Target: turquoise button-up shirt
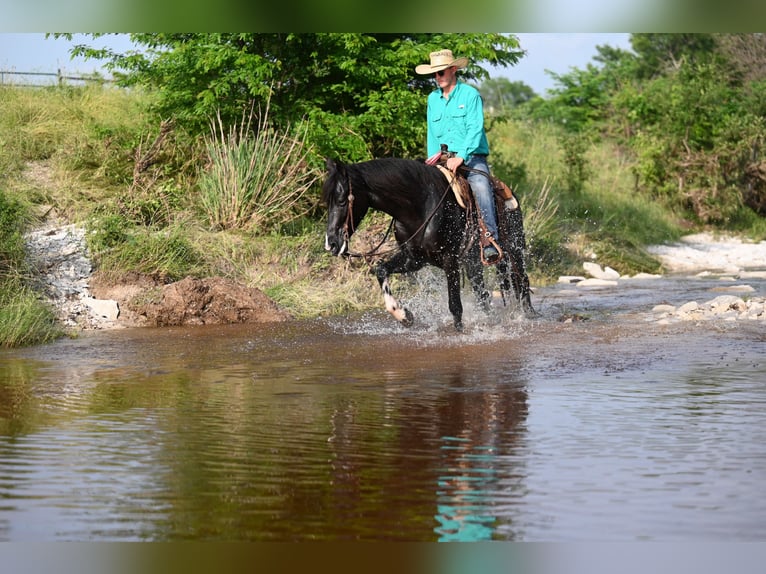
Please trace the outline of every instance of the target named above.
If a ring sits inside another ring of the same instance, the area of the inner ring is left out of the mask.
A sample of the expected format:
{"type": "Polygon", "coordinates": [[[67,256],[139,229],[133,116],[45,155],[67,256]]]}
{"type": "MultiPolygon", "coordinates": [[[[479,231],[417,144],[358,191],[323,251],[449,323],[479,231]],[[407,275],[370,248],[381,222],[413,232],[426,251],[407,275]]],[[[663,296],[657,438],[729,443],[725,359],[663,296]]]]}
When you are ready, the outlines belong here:
{"type": "Polygon", "coordinates": [[[429,157],[440,151],[440,144],[447,144],[449,151],[455,152],[466,161],[473,155],[486,155],[490,152],[484,128],[483,104],[479,90],[459,80],[448,96],[444,97],[440,88],[429,94],[427,101],[427,149],[429,157]]]}

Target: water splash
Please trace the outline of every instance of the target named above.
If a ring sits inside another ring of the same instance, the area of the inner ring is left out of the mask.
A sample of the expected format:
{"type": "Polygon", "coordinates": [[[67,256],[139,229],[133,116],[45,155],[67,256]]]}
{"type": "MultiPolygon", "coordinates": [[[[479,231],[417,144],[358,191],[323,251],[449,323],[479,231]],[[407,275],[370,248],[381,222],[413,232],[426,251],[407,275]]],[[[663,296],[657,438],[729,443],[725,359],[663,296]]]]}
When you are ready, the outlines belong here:
{"type": "MultiPolygon", "coordinates": [[[[496,290],[493,295],[490,313],[484,312],[469,286],[463,285],[462,294],[464,332],[455,332],[452,316],[449,312],[446,279],[441,270],[429,267],[413,275],[398,277],[395,289],[400,304],[407,308],[413,313],[415,321],[412,327],[403,327],[383,310],[366,313],[359,317],[349,318],[335,318],[329,321],[330,328],[339,334],[388,337],[395,336],[417,346],[429,346],[460,345],[520,338],[529,322],[511,301],[504,302],[496,290]]],[[[488,287],[492,289],[492,282],[488,280],[488,287]]]]}

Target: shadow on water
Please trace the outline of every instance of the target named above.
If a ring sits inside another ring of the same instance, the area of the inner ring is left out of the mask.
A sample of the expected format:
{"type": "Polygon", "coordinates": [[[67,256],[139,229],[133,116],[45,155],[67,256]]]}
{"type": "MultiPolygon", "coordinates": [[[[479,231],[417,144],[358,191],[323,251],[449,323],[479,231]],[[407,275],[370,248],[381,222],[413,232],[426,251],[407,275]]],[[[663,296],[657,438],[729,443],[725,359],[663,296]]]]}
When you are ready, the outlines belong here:
{"type": "MultiPolygon", "coordinates": [[[[453,333],[445,308],[414,303],[420,322],[406,331],[381,312],[350,320],[334,319],[270,325],[128,330],[93,333],[35,348],[0,352],[0,540],[235,540],[258,541],[360,540],[444,541],[469,540],[758,540],[766,537],[766,503],[760,493],[766,474],[766,367],[762,360],[765,338],[761,325],[661,326],[620,319],[618,311],[580,323],[560,323],[560,305],[576,308],[570,294],[539,292],[546,318],[527,322],[504,310],[486,318],[467,303],[467,333],[453,333]]],[[[611,304],[622,306],[622,293],[611,304]]],[[[645,297],[638,288],[632,299],[645,297]]]]}

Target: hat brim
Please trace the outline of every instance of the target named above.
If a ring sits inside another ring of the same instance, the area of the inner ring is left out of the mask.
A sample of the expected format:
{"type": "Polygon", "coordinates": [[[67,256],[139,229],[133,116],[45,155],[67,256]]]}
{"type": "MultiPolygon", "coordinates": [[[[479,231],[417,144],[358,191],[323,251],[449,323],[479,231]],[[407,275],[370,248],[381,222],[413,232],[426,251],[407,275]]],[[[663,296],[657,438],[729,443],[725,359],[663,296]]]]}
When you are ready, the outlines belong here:
{"type": "Polygon", "coordinates": [[[416,65],[415,72],[420,75],[428,75],[453,66],[457,68],[464,68],[468,63],[468,58],[464,57],[454,59],[451,63],[433,66],[429,64],[416,65]]]}

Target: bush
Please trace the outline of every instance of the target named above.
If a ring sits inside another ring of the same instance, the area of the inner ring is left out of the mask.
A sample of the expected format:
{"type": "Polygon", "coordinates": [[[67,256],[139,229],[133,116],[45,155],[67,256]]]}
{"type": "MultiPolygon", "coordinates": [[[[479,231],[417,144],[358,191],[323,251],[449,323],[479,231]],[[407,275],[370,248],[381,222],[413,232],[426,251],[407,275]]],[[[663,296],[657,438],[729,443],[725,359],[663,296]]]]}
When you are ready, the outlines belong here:
{"type": "MultiPolygon", "coordinates": [[[[251,229],[267,231],[306,214],[313,206],[306,194],[319,177],[319,173],[308,165],[309,150],[303,138],[278,131],[271,127],[268,120],[269,106],[256,118],[252,109],[249,115],[243,115],[240,123],[225,130],[220,114],[211,123],[210,135],[205,139],[209,163],[199,177],[199,204],[212,229],[251,229]]],[[[295,133],[302,132],[300,125],[295,133]]]]}

